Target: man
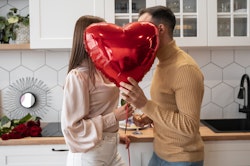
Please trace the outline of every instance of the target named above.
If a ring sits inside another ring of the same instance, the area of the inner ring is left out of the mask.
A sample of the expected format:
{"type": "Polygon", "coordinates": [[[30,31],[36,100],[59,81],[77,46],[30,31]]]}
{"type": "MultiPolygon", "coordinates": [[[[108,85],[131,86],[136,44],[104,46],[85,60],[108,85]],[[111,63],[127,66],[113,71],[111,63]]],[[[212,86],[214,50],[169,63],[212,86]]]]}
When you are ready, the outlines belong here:
{"type": "Polygon", "coordinates": [[[129,77],[128,80],[131,84],[127,84],[123,82],[120,83],[120,89],[122,93],[122,98],[133,105],[144,113],[144,115],[139,117],[134,117],[135,123],[138,125],[144,125],[153,121],[154,127],[154,152],[148,166],[168,165],[175,166],[175,165],[182,166],[202,166],[204,158],[204,145],[199,132],[200,118],[200,112],[204,91],[204,80],[203,75],[195,61],[186,53],[177,46],[173,37],[173,32],[176,22],[175,16],[169,8],[161,6],[155,6],[140,11],[138,21],[147,21],[151,22],[157,26],[159,31],[159,47],[156,56],[159,60],[154,73],[150,90],[151,100],[147,99],[142,90],[134,79],[129,77]]]}

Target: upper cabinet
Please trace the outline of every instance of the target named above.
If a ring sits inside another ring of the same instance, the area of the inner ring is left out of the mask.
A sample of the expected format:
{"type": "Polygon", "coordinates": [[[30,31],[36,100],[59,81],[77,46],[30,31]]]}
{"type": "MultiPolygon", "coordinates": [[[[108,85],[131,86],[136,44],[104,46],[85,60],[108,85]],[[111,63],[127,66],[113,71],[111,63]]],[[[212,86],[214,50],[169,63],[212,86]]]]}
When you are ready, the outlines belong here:
{"type": "Polygon", "coordinates": [[[144,8],[156,5],[154,0],[112,0],[105,0],[105,4],[106,3],[108,8],[104,11],[106,11],[105,14],[106,18],[105,19],[109,22],[114,23],[120,26],[122,26],[131,22],[133,22],[137,21],[138,17],[138,13],[141,8],[144,8]]]}
{"type": "Polygon", "coordinates": [[[175,26],[174,36],[176,41],[179,46],[206,46],[207,44],[206,36],[207,31],[207,27],[206,14],[207,13],[206,0],[157,0],[157,5],[161,5],[170,7],[174,13],[176,17],[176,28],[175,26]]]}
{"type": "Polygon", "coordinates": [[[207,4],[208,12],[208,25],[209,29],[208,34],[208,45],[211,46],[250,46],[250,22],[249,24],[250,18],[250,0],[208,0],[208,6],[207,4]]]}
{"type": "Polygon", "coordinates": [[[122,26],[130,22],[138,21],[138,13],[141,8],[149,7],[157,5],[161,5],[170,7],[176,15],[177,23],[174,33],[174,37],[178,45],[182,47],[211,46],[248,46],[250,42],[250,10],[250,0],[93,0],[89,1],[83,0],[76,0],[72,1],[66,0],[30,0],[30,38],[31,48],[71,48],[74,26],[77,19],[83,15],[95,15],[105,18],[107,22],[113,23],[122,26]]]}
{"type": "MultiPolygon", "coordinates": [[[[174,34],[175,39],[180,46],[206,46],[207,44],[206,36],[207,28],[206,16],[206,0],[114,0],[109,2],[109,8],[114,7],[115,11],[114,12],[113,17],[107,18],[109,22],[115,23],[116,24],[122,26],[130,22],[137,21],[139,9],[152,6],[159,5],[167,6],[171,8],[175,14],[177,19],[176,28],[174,34]]],[[[109,10],[104,10],[108,12],[109,14],[109,10]]]]}
{"type": "Polygon", "coordinates": [[[95,15],[103,17],[104,13],[104,0],[93,0],[89,1],[85,0],[76,0],[72,1],[66,0],[29,0],[30,10],[30,48],[72,48],[72,40],[75,23],[78,18],[83,15],[95,15]]]}
{"type": "Polygon", "coordinates": [[[249,10],[250,0],[107,0],[104,2],[109,4],[105,10],[105,16],[110,16],[106,18],[109,22],[111,22],[121,26],[133,21],[137,21],[139,9],[157,5],[169,6],[176,15],[176,27],[174,33],[175,40],[179,46],[187,47],[198,46],[245,46],[250,45],[249,26],[250,14],[249,10]]]}

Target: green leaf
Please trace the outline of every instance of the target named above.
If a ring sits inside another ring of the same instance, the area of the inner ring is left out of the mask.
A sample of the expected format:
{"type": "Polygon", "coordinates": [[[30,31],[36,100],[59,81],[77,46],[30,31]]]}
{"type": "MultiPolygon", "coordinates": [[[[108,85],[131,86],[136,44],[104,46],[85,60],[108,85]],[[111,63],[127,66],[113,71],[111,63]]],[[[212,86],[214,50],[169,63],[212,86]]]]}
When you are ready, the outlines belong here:
{"type": "Polygon", "coordinates": [[[3,125],[2,124],[2,128],[11,128],[11,121],[9,121],[3,125]]]}
{"type": "Polygon", "coordinates": [[[29,24],[29,18],[25,19],[23,19],[23,24],[26,26],[30,25],[29,24]]]}
{"type": "Polygon", "coordinates": [[[1,121],[0,126],[2,126],[8,123],[8,122],[12,122],[11,121],[7,116],[3,116],[0,121],[0,123],[1,121]]]}
{"type": "Polygon", "coordinates": [[[20,124],[20,120],[16,119],[13,119],[12,121],[12,125],[15,126],[19,125],[20,124]]]}
{"type": "Polygon", "coordinates": [[[10,42],[9,41],[9,37],[5,35],[4,37],[3,35],[3,41],[6,43],[10,42]]]}
{"type": "Polygon", "coordinates": [[[0,24],[0,28],[1,32],[5,27],[5,23],[4,25],[1,21],[0,24]]]}
{"type": "Polygon", "coordinates": [[[123,99],[121,99],[121,106],[125,105],[126,103],[127,102],[123,99]]]}
{"type": "Polygon", "coordinates": [[[3,116],[0,120],[0,137],[3,133],[4,134],[10,131],[11,129],[11,121],[7,116],[3,116]]]}
{"type": "Polygon", "coordinates": [[[6,18],[1,16],[0,17],[0,29],[1,31],[5,28],[6,18]]]}
{"type": "Polygon", "coordinates": [[[16,14],[18,10],[17,8],[11,8],[10,11],[16,14]]]}
{"type": "Polygon", "coordinates": [[[28,113],[28,114],[19,120],[19,123],[24,123],[30,120],[34,120],[31,114],[28,113]]]}
{"type": "Polygon", "coordinates": [[[11,131],[11,128],[9,128],[3,127],[5,128],[0,128],[0,136],[3,134],[7,133],[11,131]]]}

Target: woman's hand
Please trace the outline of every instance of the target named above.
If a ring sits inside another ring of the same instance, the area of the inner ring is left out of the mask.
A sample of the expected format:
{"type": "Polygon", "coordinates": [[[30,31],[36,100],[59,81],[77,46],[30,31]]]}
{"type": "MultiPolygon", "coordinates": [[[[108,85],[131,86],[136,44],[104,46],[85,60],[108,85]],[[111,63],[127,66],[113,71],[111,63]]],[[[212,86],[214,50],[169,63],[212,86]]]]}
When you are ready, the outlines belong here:
{"type": "Polygon", "coordinates": [[[127,118],[131,117],[134,111],[133,107],[129,104],[127,102],[126,104],[118,108],[114,111],[115,116],[118,122],[119,121],[126,120],[127,118]]]}
{"type": "Polygon", "coordinates": [[[126,149],[128,149],[130,145],[130,141],[131,142],[128,136],[126,135],[120,135],[120,143],[125,144],[126,144],[126,149]]]}

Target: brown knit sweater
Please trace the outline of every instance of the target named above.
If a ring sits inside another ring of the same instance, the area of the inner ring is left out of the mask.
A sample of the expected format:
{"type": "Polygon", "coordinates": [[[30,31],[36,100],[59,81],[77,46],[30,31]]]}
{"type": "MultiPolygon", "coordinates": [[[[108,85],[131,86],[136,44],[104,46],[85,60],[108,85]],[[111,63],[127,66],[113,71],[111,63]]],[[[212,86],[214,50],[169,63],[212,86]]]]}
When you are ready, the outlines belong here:
{"type": "Polygon", "coordinates": [[[195,61],[186,53],[177,46],[174,40],[163,48],[159,49],[156,55],[159,61],[154,74],[150,90],[151,98],[141,110],[143,112],[151,118],[154,122],[154,151],[159,157],[170,162],[185,161],[199,161],[204,159],[204,145],[199,132],[200,116],[200,112],[204,91],[204,80],[203,75],[195,61]]]}

